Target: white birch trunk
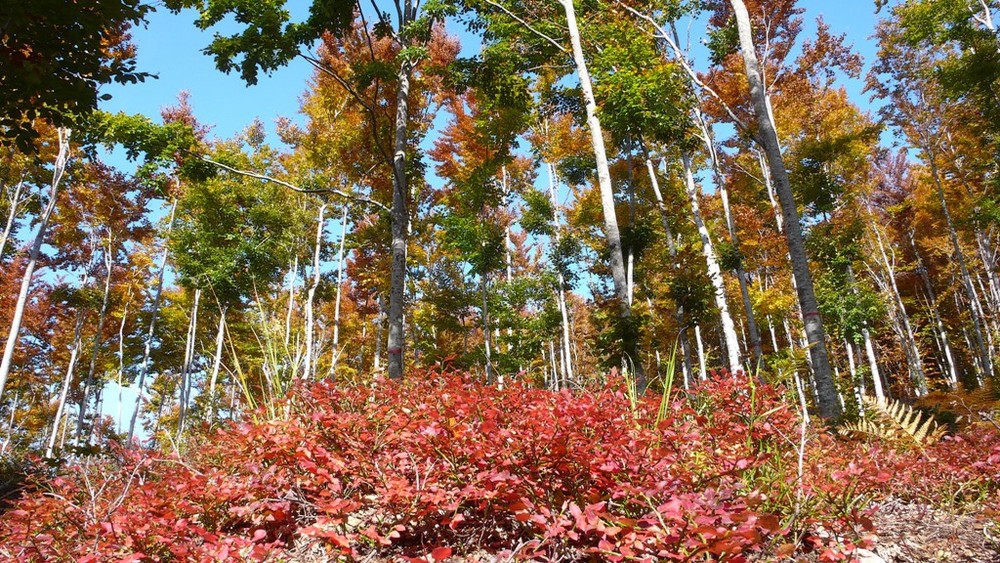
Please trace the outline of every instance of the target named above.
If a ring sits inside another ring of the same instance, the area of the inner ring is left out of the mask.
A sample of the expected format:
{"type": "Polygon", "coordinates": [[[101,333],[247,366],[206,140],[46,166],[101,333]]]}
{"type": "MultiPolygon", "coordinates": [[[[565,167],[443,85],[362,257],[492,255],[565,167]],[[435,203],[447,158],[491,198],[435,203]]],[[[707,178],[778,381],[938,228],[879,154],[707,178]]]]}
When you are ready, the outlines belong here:
{"type": "Polygon", "coordinates": [[[692,211],[692,216],[702,243],[702,249],[706,262],[709,277],[714,289],[715,304],[719,311],[726,356],[730,372],[733,376],[742,369],[740,358],[740,347],[733,320],[730,314],[720,267],[717,260],[710,234],[700,212],[699,196],[693,175],[691,157],[686,153],[682,153],[681,157],[685,180],[685,188],[692,211]]]}
{"type": "Polygon", "coordinates": [[[228,305],[220,307],[220,315],[215,342],[215,351],[208,392],[208,396],[209,414],[208,418],[209,422],[214,421],[217,401],[215,395],[215,390],[222,363],[223,347],[226,328],[226,318],[228,309],[228,305]]]}
{"type": "Polygon", "coordinates": [[[345,204],[342,211],[341,232],[338,254],[337,283],[335,302],[334,323],[333,332],[332,355],[330,370],[328,375],[332,377],[335,373],[336,366],[339,360],[340,354],[340,335],[342,290],[344,265],[344,250],[347,231],[348,213],[348,208],[345,204]]]}
{"type": "Polygon", "coordinates": [[[192,315],[190,321],[185,344],[185,350],[184,363],[182,367],[180,382],[179,407],[177,429],[178,436],[182,435],[186,415],[191,385],[191,370],[194,359],[195,345],[201,289],[196,289],[194,295],[194,301],[192,307],[192,315]]]}
{"type": "Polygon", "coordinates": [[[62,128],[57,130],[59,147],[53,170],[53,176],[50,184],[49,199],[38,220],[38,227],[29,254],[27,266],[23,275],[18,297],[4,349],[2,360],[0,360],[0,400],[2,400],[5,387],[8,379],[28,297],[30,287],[34,273],[46,235],[49,220],[57,202],[58,190],[64,176],[69,156],[69,146],[70,130],[62,128]]]}
{"type": "MultiPolygon", "coordinates": [[[[585,104],[587,122],[596,163],[596,169],[602,204],[605,232],[610,259],[610,266],[621,317],[623,323],[631,325],[631,309],[629,305],[627,276],[615,205],[613,189],[603,135],[603,131],[597,112],[597,107],[591,79],[584,55],[573,0],[560,0],[566,16],[568,32],[572,49],[572,54],[585,104]]],[[[644,390],[646,383],[642,360],[638,353],[637,342],[623,342],[624,359],[634,371],[638,388],[644,390]]]]}
{"type": "Polygon", "coordinates": [[[312,269],[312,279],[307,293],[305,317],[305,348],[303,370],[303,377],[310,380],[315,377],[314,368],[314,305],[315,295],[320,282],[320,257],[322,245],[326,204],[319,206],[312,269]]]}
{"type": "Polygon", "coordinates": [[[95,383],[96,363],[103,341],[103,330],[109,303],[114,261],[112,246],[114,241],[109,241],[108,246],[104,252],[104,258],[106,273],[103,290],[102,301],[92,347],[90,361],[79,405],[79,411],[75,436],[76,443],[82,446],[83,430],[91,389],[95,383]]]}
{"type": "MultiPolygon", "coordinates": [[[[142,406],[145,389],[145,380],[148,373],[152,346],[155,335],[155,329],[159,314],[166,267],[166,263],[169,251],[165,244],[159,263],[157,282],[154,291],[150,323],[145,339],[143,356],[137,381],[137,394],[135,408],[130,420],[127,441],[128,446],[132,448],[135,432],[135,427],[142,406]]],[[[178,200],[174,199],[171,205],[165,240],[167,242],[173,226],[175,213],[178,200]]]]}
{"type": "Polygon", "coordinates": [[[22,203],[21,196],[24,184],[23,179],[19,181],[10,197],[9,211],[2,234],[0,234],[0,259],[2,259],[8,239],[12,231],[15,220],[17,216],[18,206],[22,203]]]}

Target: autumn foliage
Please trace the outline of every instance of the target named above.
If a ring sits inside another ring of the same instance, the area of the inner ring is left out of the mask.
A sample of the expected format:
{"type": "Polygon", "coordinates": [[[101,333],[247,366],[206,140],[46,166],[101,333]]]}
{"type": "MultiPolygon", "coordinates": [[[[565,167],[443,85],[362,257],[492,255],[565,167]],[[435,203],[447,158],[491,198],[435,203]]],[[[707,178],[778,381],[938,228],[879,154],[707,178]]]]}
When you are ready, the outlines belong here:
{"type": "Polygon", "coordinates": [[[381,382],[373,387],[321,383],[301,390],[285,403],[285,418],[265,423],[244,423],[191,438],[182,455],[120,449],[38,480],[19,502],[0,518],[0,556],[14,560],[145,561],[193,561],[262,560],[270,556],[311,553],[321,558],[387,556],[432,562],[466,554],[505,554],[523,558],[678,560],[705,558],[737,561],[758,550],[812,550],[831,560],[847,558],[871,528],[866,504],[851,502],[866,495],[911,493],[925,499],[995,493],[1000,477],[1000,436],[994,433],[947,439],[929,451],[913,452],[808,434],[800,481],[796,461],[801,428],[797,414],[774,389],[724,375],[675,397],[659,420],[657,396],[631,405],[624,390],[614,386],[591,392],[553,392],[518,384],[505,388],[482,385],[458,374],[430,374],[400,383],[381,382]],[[813,534],[820,524],[827,535],[813,534]]]}

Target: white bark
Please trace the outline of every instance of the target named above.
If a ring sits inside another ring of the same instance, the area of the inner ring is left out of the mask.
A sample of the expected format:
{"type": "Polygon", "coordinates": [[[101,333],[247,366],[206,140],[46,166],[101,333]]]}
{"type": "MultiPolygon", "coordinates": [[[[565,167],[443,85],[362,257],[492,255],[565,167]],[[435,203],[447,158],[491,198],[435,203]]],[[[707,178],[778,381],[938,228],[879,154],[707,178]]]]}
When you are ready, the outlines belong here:
{"type": "MultiPolygon", "coordinates": [[[[566,303],[565,286],[565,280],[562,271],[557,271],[558,282],[557,301],[561,315],[562,349],[570,350],[572,338],[570,320],[566,303]]],[[[554,166],[550,163],[546,163],[549,183],[549,193],[553,211],[552,223],[554,236],[557,245],[560,240],[561,226],[558,211],[558,204],[555,187],[556,181],[554,166]]],[[[563,365],[563,379],[568,381],[574,379],[573,363],[567,351],[563,365]]]]}
{"type": "Polygon", "coordinates": [[[223,347],[226,328],[226,319],[228,306],[222,306],[220,309],[220,315],[215,342],[215,351],[209,386],[208,395],[209,414],[208,418],[209,422],[213,422],[215,417],[216,403],[215,390],[222,363],[223,347]]]}
{"type": "MultiPolygon", "coordinates": [[[[51,459],[53,455],[56,440],[59,433],[60,423],[64,413],[66,400],[73,376],[79,355],[79,351],[81,344],[81,335],[84,318],[83,311],[78,311],[75,326],[70,357],[64,377],[63,384],[58,399],[57,408],[45,453],[45,457],[51,459]]],[[[85,277],[84,285],[87,282],[85,277]]]]}
{"type": "Polygon", "coordinates": [[[740,358],[740,347],[733,320],[729,312],[728,301],[725,291],[724,283],[710,234],[700,212],[699,194],[693,175],[691,157],[686,153],[682,153],[681,157],[685,180],[685,188],[692,211],[692,217],[702,242],[702,249],[706,262],[709,278],[713,286],[715,303],[720,315],[720,321],[730,373],[734,375],[742,369],[740,358]]]}
{"type": "MultiPolygon", "coordinates": [[[[629,305],[627,275],[617,217],[609,165],[604,142],[603,131],[597,112],[596,99],[593,92],[592,82],[584,55],[573,0],[560,0],[566,16],[568,32],[572,49],[572,54],[585,104],[588,128],[595,157],[597,177],[601,196],[605,232],[610,259],[610,267],[622,322],[631,324],[631,309],[629,305]]],[[[635,342],[623,342],[625,360],[634,370],[639,390],[645,388],[645,375],[641,359],[635,342]]]]}
{"type": "Polygon", "coordinates": [[[75,438],[78,445],[82,445],[83,428],[86,417],[86,412],[91,389],[95,382],[96,363],[103,341],[103,329],[106,318],[109,302],[114,261],[113,256],[113,241],[109,241],[104,253],[104,259],[106,272],[101,307],[99,311],[97,327],[95,332],[88,371],[79,405],[79,410],[75,438]]]}
{"type": "Polygon", "coordinates": [[[697,347],[697,354],[699,362],[699,377],[702,381],[707,379],[707,371],[706,360],[703,341],[701,336],[700,325],[696,324],[695,327],[695,335],[697,347]]]}
{"type": "MultiPolygon", "coordinates": [[[[144,346],[144,351],[137,380],[137,393],[135,407],[129,425],[127,443],[131,448],[135,432],[135,426],[142,406],[145,389],[145,380],[148,373],[152,346],[155,335],[155,329],[159,314],[166,267],[166,262],[170,250],[165,246],[159,261],[157,282],[154,291],[150,323],[146,336],[144,346]]],[[[175,198],[171,204],[165,239],[165,243],[169,240],[169,235],[172,230],[177,203],[175,198]]]]}
{"type": "Polygon", "coordinates": [[[49,199],[38,220],[38,227],[29,254],[27,266],[23,275],[19,293],[0,364],[0,400],[2,400],[5,387],[8,379],[28,297],[30,286],[47,230],[49,220],[57,202],[58,190],[64,176],[69,156],[69,146],[70,130],[61,128],[57,130],[59,147],[53,170],[53,176],[50,184],[49,199]]]}
{"type": "Polygon", "coordinates": [[[10,197],[9,204],[9,211],[2,234],[0,234],[0,259],[2,259],[8,239],[13,229],[14,223],[17,216],[18,208],[22,201],[21,196],[24,184],[23,179],[19,181],[10,197]]]}
{"type": "Polygon", "coordinates": [[[293,264],[289,270],[288,297],[287,309],[285,322],[284,343],[286,347],[290,345],[292,318],[295,301],[295,284],[298,273],[298,257],[297,254],[294,258],[293,264]]]}
{"type": "Polygon", "coordinates": [[[184,426],[191,386],[191,371],[193,366],[197,328],[199,305],[201,293],[201,289],[195,289],[194,298],[191,317],[186,338],[184,362],[182,368],[180,380],[179,407],[177,430],[178,435],[182,434],[184,426]]]}
{"type": "Polygon", "coordinates": [[[312,268],[312,279],[307,293],[305,317],[305,349],[303,369],[303,377],[311,380],[315,377],[314,368],[314,305],[315,295],[320,282],[320,257],[322,245],[326,204],[319,206],[312,268]]]}
{"type": "Polygon", "coordinates": [[[341,232],[338,255],[337,282],[335,304],[332,352],[331,366],[328,374],[333,377],[340,355],[340,335],[342,290],[344,266],[344,250],[347,231],[348,213],[348,208],[345,204],[342,211],[341,232]]]}

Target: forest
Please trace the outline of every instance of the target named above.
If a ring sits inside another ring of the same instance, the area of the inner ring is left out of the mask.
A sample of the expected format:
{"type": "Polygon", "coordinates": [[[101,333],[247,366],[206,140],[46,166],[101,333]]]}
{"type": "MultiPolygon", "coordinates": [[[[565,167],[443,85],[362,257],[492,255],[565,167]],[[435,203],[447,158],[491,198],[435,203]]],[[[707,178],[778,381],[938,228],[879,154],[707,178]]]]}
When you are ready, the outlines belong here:
{"type": "Polygon", "coordinates": [[[878,22],[865,54],[803,0],[74,0],[0,1],[0,405],[0,561],[865,561],[1000,561],[1000,209],[1000,2],[993,0],[866,0],[827,9],[874,12],[878,22]],[[290,65],[309,65],[296,114],[269,122],[247,115],[240,132],[221,139],[186,91],[162,100],[158,116],[107,111],[110,95],[156,79],[133,36],[155,14],[194,15],[205,58],[251,87],[290,65]]]}

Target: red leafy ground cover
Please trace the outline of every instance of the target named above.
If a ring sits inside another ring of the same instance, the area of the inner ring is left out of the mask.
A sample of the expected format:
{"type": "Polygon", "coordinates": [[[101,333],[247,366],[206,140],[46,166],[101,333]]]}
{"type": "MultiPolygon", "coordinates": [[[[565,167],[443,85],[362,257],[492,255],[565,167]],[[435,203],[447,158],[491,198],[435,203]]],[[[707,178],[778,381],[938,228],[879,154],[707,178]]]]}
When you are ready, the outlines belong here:
{"type": "Polygon", "coordinates": [[[892,494],[950,506],[999,510],[995,498],[1000,480],[1000,438],[995,431],[953,438],[922,452],[842,440],[811,430],[803,441],[794,403],[785,401],[777,390],[739,378],[719,377],[686,394],[677,394],[660,418],[658,395],[632,405],[621,388],[559,394],[518,384],[501,390],[452,374],[428,374],[400,383],[380,382],[370,387],[321,384],[297,390],[279,421],[243,424],[190,439],[182,456],[122,449],[62,470],[58,477],[39,482],[0,518],[0,558],[22,561],[237,561],[287,557],[307,546],[335,558],[400,557],[429,562],[483,552],[522,558],[588,560],[740,560],[806,553],[825,560],[849,559],[855,546],[868,546],[872,501],[892,494]]]}

